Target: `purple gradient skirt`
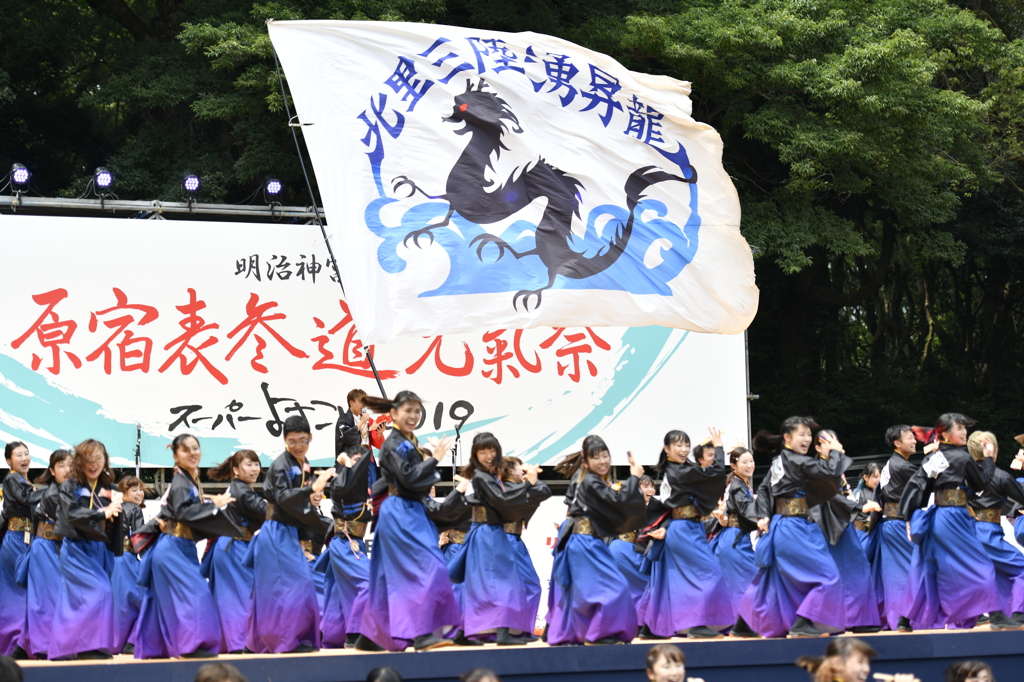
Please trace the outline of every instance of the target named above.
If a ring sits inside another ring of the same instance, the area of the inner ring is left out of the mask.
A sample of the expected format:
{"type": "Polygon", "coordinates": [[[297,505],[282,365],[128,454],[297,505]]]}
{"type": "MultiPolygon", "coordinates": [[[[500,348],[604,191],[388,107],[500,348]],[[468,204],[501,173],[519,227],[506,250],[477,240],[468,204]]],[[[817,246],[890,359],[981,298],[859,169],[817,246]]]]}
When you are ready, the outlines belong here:
{"type": "Polygon", "coordinates": [[[756,562],[759,568],[741,601],[739,613],[753,630],[765,637],[783,637],[790,630],[798,616],[807,618],[819,626],[831,630],[841,630],[845,628],[842,611],[835,607],[844,602],[843,588],[838,569],[828,550],[828,544],[817,524],[802,517],[785,517],[776,514],[771,521],[769,533],[759,539],[755,552],[756,562]]]}
{"type": "Polygon", "coordinates": [[[18,643],[32,658],[40,658],[48,654],[51,635],[58,603],[61,579],[59,551],[59,542],[34,536],[29,550],[18,563],[17,583],[27,588],[26,626],[18,643]]]}
{"type": "Polygon", "coordinates": [[[115,653],[120,653],[127,643],[134,629],[147,591],[138,583],[141,561],[133,554],[126,551],[120,556],[115,557],[111,579],[114,601],[115,633],[115,653]]]}
{"type": "Polygon", "coordinates": [[[64,539],[61,546],[60,555],[62,579],[54,622],[57,626],[51,633],[48,655],[51,660],[72,658],[78,653],[96,650],[108,653],[118,653],[115,643],[114,612],[111,578],[115,557],[105,543],[97,541],[64,539]]]}
{"type": "Polygon", "coordinates": [[[375,533],[368,580],[368,602],[364,611],[361,633],[389,651],[402,651],[417,637],[431,633],[439,634],[460,624],[462,617],[442,554],[437,545],[438,533],[422,502],[390,495],[382,504],[375,533]]]}
{"type": "Polygon", "coordinates": [[[519,535],[508,534],[508,539],[512,547],[514,560],[521,579],[526,590],[527,607],[531,625],[528,631],[531,635],[535,631],[542,593],[542,588],[540,580],[527,548],[519,535]]]}
{"type": "Polygon", "coordinates": [[[527,598],[527,588],[514,564],[509,562],[509,541],[502,526],[483,523],[474,523],[465,539],[464,549],[454,561],[448,563],[447,568],[454,584],[462,584],[463,629],[466,636],[492,634],[499,626],[532,633],[536,618],[531,618],[527,598]]]}
{"type": "Polygon", "coordinates": [[[1003,609],[996,586],[996,570],[977,537],[974,527],[976,523],[964,507],[934,507],[915,511],[911,524],[912,537],[916,546],[911,561],[906,590],[907,616],[915,629],[926,629],[951,625],[971,626],[978,615],[1003,609]]]}
{"type": "Polygon", "coordinates": [[[344,615],[344,626],[346,633],[361,634],[364,614],[368,601],[370,559],[367,553],[364,540],[360,538],[349,538],[342,536],[335,536],[329,547],[333,574],[344,615]]]}
{"type": "Polygon", "coordinates": [[[881,626],[881,620],[871,567],[857,530],[850,524],[841,535],[835,546],[828,545],[828,550],[838,568],[842,581],[844,600],[844,624],[846,628],[881,626]]]}
{"type": "Polygon", "coordinates": [[[609,544],[609,548],[621,573],[626,580],[634,602],[639,609],[640,601],[649,583],[649,576],[641,572],[641,568],[643,560],[643,555],[634,551],[635,544],[616,538],[609,544]]]}
{"type": "Polygon", "coordinates": [[[255,653],[287,653],[302,645],[320,649],[320,612],[313,575],[299,540],[299,530],[273,520],[265,522],[260,531],[249,544],[250,548],[243,565],[254,570],[254,584],[247,621],[246,646],[255,653]]]}
{"type": "Polygon", "coordinates": [[[1008,615],[1019,612],[1024,612],[1024,554],[1016,547],[1006,541],[1001,523],[975,522],[975,531],[996,571],[996,585],[1003,611],[1008,615]]]}
{"type": "Polygon", "coordinates": [[[177,658],[201,648],[217,654],[222,651],[222,641],[218,611],[208,584],[201,574],[196,545],[193,540],[162,534],[145,554],[140,565],[138,583],[146,590],[134,632],[130,638],[135,648],[134,656],[138,659],[172,657],[177,658]]]}
{"type": "MultiPolygon", "coordinates": [[[[450,542],[440,549],[447,568],[455,562],[460,560],[465,550],[465,543],[450,542]]],[[[464,603],[464,586],[462,582],[452,582],[452,588],[455,599],[459,609],[460,617],[464,619],[465,612],[464,603]]],[[[451,637],[455,635],[455,628],[445,635],[451,637]]],[[[457,626],[457,629],[463,629],[463,622],[461,619],[457,626]]]]}
{"type": "Polygon", "coordinates": [[[729,594],[732,610],[737,613],[743,596],[757,571],[754,552],[749,533],[743,533],[737,528],[730,527],[723,530],[711,541],[710,548],[721,568],[729,594]]]}
{"type": "Polygon", "coordinates": [[[552,645],[570,643],[582,644],[610,637],[628,643],[638,634],[637,611],[625,579],[617,567],[608,546],[600,539],[592,535],[574,534],[569,537],[563,550],[555,554],[549,595],[548,628],[548,643],[552,645]]]}
{"type": "Polygon", "coordinates": [[[245,558],[249,551],[249,543],[241,540],[224,537],[218,537],[212,549],[206,552],[202,564],[202,574],[209,582],[209,587],[216,605],[225,652],[243,651],[246,643],[246,628],[254,578],[253,570],[244,566],[245,558]]]}
{"type": "Polygon", "coordinates": [[[6,531],[0,544],[0,655],[10,656],[19,642],[26,628],[26,609],[28,592],[25,587],[17,584],[17,566],[20,560],[29,553],[30,544],[26,544],[25,539],[31,537],[30,533],[18,531],[6,531]]]}
{"type": "Polygon", "coordinates": [[[680,519],[670,521],[661,552],[652,565],[650,583],[638,607],[640,624],[646,624],[653,634],[669,638],[693,627],[706,626],[714,630],[723,630],[735,622],[736,616],[722,569],[712,553],[702,524],[698,521],[680,519]]]}

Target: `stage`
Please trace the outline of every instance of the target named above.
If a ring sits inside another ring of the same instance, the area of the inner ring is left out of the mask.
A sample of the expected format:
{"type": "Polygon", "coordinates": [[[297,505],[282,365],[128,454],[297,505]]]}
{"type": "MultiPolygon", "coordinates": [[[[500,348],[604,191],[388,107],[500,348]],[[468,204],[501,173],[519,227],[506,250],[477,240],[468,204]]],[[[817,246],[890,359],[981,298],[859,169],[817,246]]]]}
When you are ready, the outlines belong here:
{"type": "MultiPolygon", "coordinates": [[[[452,647],[424,653],[367,653],[348,650],[327,650],[315,654],[222,656],[212,660],[236,665],[251,682],[362,682],[370,669],[383,665],[396,668],[405,679],[419,682],[452,681],[474,667],[490,667],[506,682],[640,682],[644,680],[644,655],[655,642],[636,641],[631,645],[588,647],[550,647],[540,642],[521,647],[452,647]]],[[[928,631],[909,634],[882,633],[860,637],[879,651],[872,672],[913,672],[924,682],[941,682],[943,669],[953,661],[980,659],[990,663],[998,680],[1014,680],[1024,667],[1024,631],[992,632],[986,626],[969,631],[928,631]]],[[[766,639],[747,640],[727,638],[713,641],[667,640],[682,647],[687,659],[687,677],[702,677],[708,682],[788,682],[808,679],[792,663],[800,655],[821,655],[829,639],[766,639]]],[[[135,682],[191,682],[198,667],[210,661],[139,661],[120,655],[111,661],[55,662],[22,661],[25,682],[108,682],[125,680],[135,682]]]]}

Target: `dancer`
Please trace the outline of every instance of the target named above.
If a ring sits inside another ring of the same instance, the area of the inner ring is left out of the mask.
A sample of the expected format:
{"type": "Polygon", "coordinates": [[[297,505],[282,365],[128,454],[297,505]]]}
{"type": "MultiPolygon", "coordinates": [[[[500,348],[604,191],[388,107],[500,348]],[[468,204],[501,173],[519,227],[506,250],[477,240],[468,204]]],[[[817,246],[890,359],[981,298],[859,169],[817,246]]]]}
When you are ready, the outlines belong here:
{"type": "MultiPolygon", "coordinates": [[[[712,540],[711,549],[721,568],[725,579],[733,610],[737,613],[744,593],[757,571],[751,533],[757,531],[758,518],[755,498],[752,486],[752,478],[755,467],[753,455],[747,448],[740,446],[733,449],[728,456],[732,472],[726,485],[724,529],[712,540]]],[[[738,637],[753,637],[757,635],[741,617],[737,616],[736,624],[729,634],[738,637]]]]}
{"type": "Polygon", "coordinates": [[[187,433],[176,436],[170,445],[175,465],[172,481],[158,516],[161,535],[146,553],[139,569],[139,584],[147,588],[133,638],[135,658],[210,658],[222,651],[222,640],[218,615],[208,583],[203,579],[195,545],[198,540],[211,540],[220,535],[239,536],[243,533],[222,510],[233,500],[229,492],[206,498],[199,479],[200,445],[196,437],[187,433]]]}
{"type": "Polygon", "coordinates": [[[112,586],[110,581],[115,555],[123,551],[123,531],[120,495],[115,489],[107,451],[104,444],[89,438],[75,446],[71,475],[60,487],[60,502],[54,534],[63,538],[60,551],[61,573],[57,611],[54,620],[56,626],[51,633],[48,656],[52,661],[74,657],[80,659],[109,659],[116,650],[112,586]]]}
{"type": "Polygon", "coordinates": [[[3,517],[7,522],[0,546],[0,655],[25,657],[24,651],[19,649],[18,644],[25,631],[27,596],[26,588],[16,583],[17,565],[28,552],[32,529],[31,511],[32,505],[30,498],[34,490],[27,477],[31,463],[28,447],[20,441],[12,441],[5,445],[5,459],[10,471],[3,480],[3,517]]]}
{"type": "Polygon", "coordinates": [[[471,482],[465,498],[472,509],[472,527],[465,540],[465,549],[458,561],[447,564],[454,583],[463,583],[464,631],[466,636],[480,639],[493,633],[499,646],[525,644],[533,640],[532,631],[535,624],[535,614],[530,614],[527,599],[528,589],[519,571],[507,571],[509,544],[505,527],[518,525],[541,501],[551,495],[545,486],[535,493],[533,488],[538,485],[539,466],[525,467],[523,483],[507,483],[500,478],[503,467],[501,444],[491,433],[483,432],[473,438],[470,460],[461,474],[471,482]]]}
{"type": "Polygon", "coordinates": [[[851,459],[838,450],[829,449],[824,458],[808,455],[816,423],[809,417],[795,416],[784,420],[779,436],[762,431],[754,439],[755,449],[778,452],[768,475],[757,491],[758,528],[764,533],[756,546],[756,560],[759,568],[741,602],[740,614],[753,630],[767,637],[779,637],[789,632],[790,637],[819,637],[828,634],[814,624],[819,623],[840,630],[845,627],[842,614],[834,607],[843,601],[842,580],[820,528],[807,518],[809,508],[827,500],[838,492],[842,474],[850,465],[851,459]]]}
{"type": "MultiPolygon", "coordinates": [[[[521,578],[526,588],[527,611],[530,615],[529,620],[535,627],[542,593],[540,580],[528,550],[521,537],[523,528],[527,526],[535,511],[543,501],[551,496],[551,492],[547,485],[539,481],[532,486],[529,504],[530,509],[524,513],[523,521],[513,524],[506,524],[504,528],[512,547],[514,559],[521,578]]],[[[515,457],[503,457],[505,473],[502,478],[511,483],[523,483],[525,479],[525,472],[522,461],[515,457]]],[[[651,488],[653,493],[653,482],[651,488]]]]}
{"type": "Polygon", "coordinates": [[[678,634],[696,639],[719,638],[722,630],[735,622],[736,616],[722,571],[708,544],[701,519],[712,513],[725,490],[727,478],[720,430],[711,427],[710,445],[691,455],[689,435],[681,431],[667,432],[656,469],[663,475],[661,502],[672,512],[667,527],[649,534],[664,543],[652,565],[650,583],[641,600],[639,609],[641,622],[654,636],[669,637],[678,634]]]}
{"type": "Polygon", "coordinates": [[[247,624],[247,648],[258,653],[306,653],[320,649],[320,617],[315,584],[301,541],[315,536],[323,538],[330,528],[329,520],[319,514],[311,503],[313,493],[322,493],[335,472],[331,467],[314,477],[306,456],[312,437],[306,417],[295,415],[285,419],[282,432],[286,451],[277,457],[268,469],[264,485],[264,495],[268,502],[266,520],[259,533],[251,542],[245,565],[254,570],[254,584],[247,624]]]}
{"type": "MultiPolygon", "coordinates": [[[[648,522],[653,523],[656,519],[649,518],[649,513],[645,524],[628,532],[620,534],[609,543],[609,548],[615,560],[616,564],[626,580],[635,604],[639,607],[640,601],[648,586],[650,577],[648,573],[643,572],[644,553],[637,550],[637,537],[642,533],[648,522]]],[[[646,508],[651,509],[650,502],[655,493],[655,486],[653,481],[649,476],[645,475],[640,478],[639,487],[643,495],[646,508]]]]}
{"type": "MultiPolygon", "coordinates": [[[[996,585],[1004,613],[1012,614],[1012,621],[1024,624],[1024,554],[1006,540],[1001,523],[1003,506],[1009,501],[1024,506],[1024,488],[1009,474],[996,466],[991,478],[980,495],[972,496],[968,501],[970,512],[975,519],[975,532],[996,569],[996,585]]],[[[998,456],[998,441],[992,432],[973,432],[967,442],[969,454],[976,461],[982,460],[987,450],[993,451],[993,462],[998,456]]]]}
{"type": "Polygon", "coordinates": [[[875,502],[875,491],[881,477],[881,467],[875,462],[869,462],[862,470],[860,482],[853,492],[853,498],[858,509],[853,525],[857,535],[869,558],[874,555],[873,548],[870,544],[875,537],[870,534],[870,523],[871,513],[866,513],[862,510],[871,502],[875,502]]]}
{"type": "MultiPolygon", "coordinates": [[[[852,522],[858,514],[868,514],[881,510],[875,501],[869,499],[861,506],[856,499],[845,496],[850,491],[843,476],[843,488],[829,500],[810,508],[808,518],[815,521],[819,526],[828,544],[828,550],[838,568],[842,581],[844,597],[844,624],[846,629],[858,633],[876,632],[882,628],[871,567],[862,543],[852,522]]],[[[831,450],[845,452],[834,431],[825,429],[818,433],[815,449],[820,457],[827,457],[831,450]]]]}
{"type": "Polygon", "coordinates": [[[349,391],[346,397],[347,404],[349,409],[345,412],[340,412],[335,429],[335,452],[341,454],[348,448],[360,446],[366,439],[368,428],[369,416],[364,413],[364,407],[363,398],[367,395],[365,391],[357,388],[349,391]]]}
{"type": "Polygon", "coordinates": [[[381,449],[379,461],[382,477],[388,482],[389,494],[381,505],[370,564],[368,604],[364,612],[362,632],[369,640],[391,651],[401,651],[411,644],[418,652],[451,645],[452,641],[441,637],[443,630],[459,626],[461,617],[447,569],[437,543],[436,529],[428,517],[423,498],[440,477],[436,465],[446,455],[451,442],[448,437],[442,437],[429,454],[421,448],[414,433],[422,414],[422,400],[412,391],[401,391],[391,400],[367,396],[364,401],[372,411],[389,413],[394,425],[381,449]]]}
{"type": "Polygon", "coordinates": [[[50,635],[53,629],[59,591],[55,589],[61,581],[59,555],[60,539],[53,534],[60,502],[60,486],[70,476],[72,455],[71,451],[60,449],[51,454],[47,470],[35,480],[36,485],[43,486],[31,499],[39,498],[38,503],[33,506],[34,533],[28,554],[19,564],[18,583],[27,588],[26,626],[18,644],[31,658],[45,659],[49,650],[50,635]]]}
{"type": "MultiPolygon", "coordinates": [[[[379,476],[376,464],[368,448],[358,445],[347,447],[337,458],[336,475],[331,485],[332,513],[334,520],[334,534],[326,550],[329,555],[331,568],[328,577],[328,592],[335,595],[330,601],[336,601],[337,607],[325,609],[323,627],[323,646],[331,648],[354,647],[362,633],[362,622],[368,596],[369,558],[364,540],[372,515],[369,490],[379,476]]],[[[362,642],[366,648],[370,642],[362,642]]]]}
{"type": "Polygon", "coordinates": [[[125,533],[122,555],[115,557],[111,581],[114,598],[115,630],[115,651],[126,654],[134,654],[134,645],[128,641],[135,626],[145,595],[145,590],[138,583],[140,562],[131,541],[131,536],[144,528],[145,521],[142,509],[144,505],[145,485],[143,481],[135,476],[129,475],[122,478],[117,484],[122,496],[122,511],[121,516],[125,533]]]}
{"type": "Polygon", "coordinates": [[[252,489],[262,472],[259,456],[253,450],[243,449],[236,452],[208,472],[209,478],[214,481],[231,481],[226,493],[233,499],[221,511],[241,530],[241,534],[233,537],[222,535],[210,541],[213,545],[205,554],[202,563],[202,575],[207,579],[217,608],[224,649],[230,653],[243,653],[245,646],[248,614],[254,580],[253,569],[244,565],[254,535],[262,526],[266,518],[267,501],[252,489]]]}
{"type": "MultiPolygon", "coordinates": [[[[896,425],[888,428],[885,435],[885,444],[895,450],[881,471],[878,485],[875,489],[875,500],[882,508],[881,521],[875,524],[871,534],[877,536],[871,560],[874,568],[875,582],[880,588],[878,596],[883,606],[883,619],[892,631],[909,632],[913,629],[906,615],[905,591],[914,546],[907,533],[907,523],[899,511],[899,504],[908,482],[919,468],[908,460],[916,452],[917,440],[910,425],[896,425]]],[[[933,451],[937,444],[929,447],[933,451]]]]}
{"type": "Polygon", "coordinates": [[[994,449],[985,450],[980,464],[974,461],[966,450],[967,428],[975,422],[960,413],[946,413],[938,418],[934,433],[940,442],[937,450],[928,455],[908,483],[899,505],[900,515],[911,520],[910,533],[915,544],[907,584],[907,615],[914,628],[942,627],[948,624],[972,627],[980,614],[989,613],[992,629],[1018,629],[1023,626],[1004,615],[997,588],[995,568],[977,537],[972,519],[966,509],[968,494],[982,493],[994,472],[994,449]],[[934,491],[935,506],[923,509],[934,491]]]}
{"type": "Polygon", "coordinates": [[[645,507],[638,480],[644,473],[643,468],[629,453],[630,477],[622,484],[613,484],[610,478],[611,458],[607,445],[598,435],[588,435],[583,441],[581,450],[566,457],[555,470],[575,480],[568,518],[561,528],[555,552],[549,600],[547,641],[551,644],[612,644],[631,641],[637,634],[637,612],[624,577],[618,569],[604,540],[639,526],[645,520],[645,507]]]}

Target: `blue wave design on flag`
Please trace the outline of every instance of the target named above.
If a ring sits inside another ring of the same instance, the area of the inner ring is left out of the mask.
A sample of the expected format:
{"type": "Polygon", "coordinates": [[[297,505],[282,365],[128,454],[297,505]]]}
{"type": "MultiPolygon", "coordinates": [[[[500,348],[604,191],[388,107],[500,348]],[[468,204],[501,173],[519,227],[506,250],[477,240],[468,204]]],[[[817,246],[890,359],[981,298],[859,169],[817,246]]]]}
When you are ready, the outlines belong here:
{"type": "MultiPolygon", "coordinates": [[[[669,285],[692,260],[698,249],[701,220],[698,210],[698,185],[688,183],[690,216],[683,226],[665,218],[667,207],[653,198],[641,201],[634,210],[633,233],[621,257],[607,269],[584,279],[557,278],[552,289],[618,290],[636,294],[672,295],[669,285]],[[650,249],[658,249],[660,262],[648,267],[644,261],[650,249]],[[643,218],[650,211],[655,217],[643,218]]],[[[508,254],[496,261],[498,250],[494,245],[485,245],[480,258],[471,242],[476,236],[488,233],[480,225],[466,220],[456,213],[451,217],[451,226],[433,228],[434,240],[447,252],[451,265],[448,278],[436,289],[419,293],[419,297],[508,292],[542,287],[548,280],[548,269],[539,257],[531,255],[518,259],[508,254]]],[[[400,254],[402,249],[417,247],[410,242],[403,244],[410,232],[436,223],[449,210],[446,202],[427,201],[412,207],[403,214],[399,225],[386,225],[381,217],[382,210],[397,199],[382,197],[370,202],[364,214],[367,227],[384,241],[378,246],[377,257],[383,270],[390,274],[404,272],[407,262],[400,254]]],[[[584,237],[574,237],[573,250],[591,257],[607,247],[616,227],[628,219],[628,211],[620,206],[605,204],[594,208],[588,213],[584,237]],[[597,234],[596,223],[610,215],[601,235],[597,234]]],[[[514,223],[498,236],[519,253],[534,248],[535,224],[522,220],[514,223]]]]}

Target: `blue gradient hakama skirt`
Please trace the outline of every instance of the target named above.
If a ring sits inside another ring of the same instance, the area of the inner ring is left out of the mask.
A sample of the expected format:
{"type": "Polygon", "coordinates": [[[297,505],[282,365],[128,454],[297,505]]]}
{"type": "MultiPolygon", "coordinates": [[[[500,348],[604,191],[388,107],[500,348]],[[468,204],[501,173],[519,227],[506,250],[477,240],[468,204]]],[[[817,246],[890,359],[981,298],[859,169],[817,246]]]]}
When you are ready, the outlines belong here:
{"type": "Polygon", "coordinates": [[[639,609],[639,604],[649,582],[649,576],[641,572],[641,568],[643,561],[643,555],[635,551],[635,544],[616,538],[608,546],[620,571],[626,580],[634,602],[639,609]]]}
{"type": "Polygon", "coordinates": [[[653,634],[664,637],[671,637],[692,627],[705,626],[715,630],[723,630],[735,622],[736,616],[721,567],[712,553],[702,525],[699,521],[679,519],[669,522],[660,557],[653,562],[649,587],[642,597],[638,610],[640,624],[646,624],[653,634]]]}
{"type": "Polygon", "coordinates": [[[872,534],[877,536],[875,544],[874,566],[877,584],[880,588],[878,595],[884,615],[883,620],[890,630],[896,631],[900,617],[907,615],[909,607],[906,601],[906,587],[914,546],[907,536],[905,520],[899,519],[891,519],[882,521],[872,534]]]}
{"type": "Polygon", "coordinates": [[[113,598],[111,580],[115,557],[105,543],[98,541],[63,539],[60,550],[61,580],[57,609],[54,619],[56,627],[51,633],[48,656],[51,660],[72,658],[78,653],[96,650],[112,654],[116,652],[113,598]]]}
{"type": "Polygon", "coordinates": [[[1018,544],[1024,546],[1024,515],[1018,515],[1013,522],[1014,535],[1018,544]]]}
{"type": "Polygon", "coordinates": [[[432,633],[438,634],[461,624],[462,616],[454,594],[446,565],[437,544],[438,533],[422,502],[390,495],[382,504],[375,533],[368,580],[368,602],[363,615],[362,634],[389,651],[402,651],[417,637],[432,633]]]}
{"type": "Polygon", "coordinates": [[[342,536],[333,536],[329,544],[324,547],[321,556],[326,557],[327,569],[324,576],[323,587],[324,593],[321,614],[321,646],[330,649],[339,649],[344,647],[348,634],[346,613],[337,574],[334,567],[335,560],[330,549],[338,542],[348,546],[348,539],[342,536]]]}
{"type": "MultiPolygon", "coordinates": [[[[465,551],[465,543],[450,542],[440,549],[447,568],[460,559],[465,551]]],[[[452,588],[455,599],[459,609],[460,618],[464,618],[465,609],[464,604],[463,584],[452,582],[452,588]]],[[[457,625],[457,629],[463,629],[463,623],[461,619],[457,625]]],[[[454,631],[445,636],[454,636],[454,631]]],[[[449,568],[449,576],[451,572],[449,568]]]]}
{"type": "Polygon", "coordinates": [[[249,542],[225,537],[218,537],[213,547],[205,555],[202,564],[202,575],[207,579],[217,610],[225,652],[243,651],[246,641],[246,628],[254,578],[253,570],[244,566],[245,559],[249,551],[249,542]]]}
{"type": "Polygon", "coordinates": [[[638,634],[637,609],[624,578],[618,569],[607,545],[598,537],[573,533],[568,539],[563,550],[555,554],[549,598],[548,627],[548,644],[592,642],[609,637],[628,643],[638,634]]]}
{"type": "Polygon", "coordinates": [[[336,535],[329,546],[332,571],[344,617],[343,626],[346,633],[362,634],[363,616],[367,606],[369,595],[369,579],[370,561],[364,540],[360,538],[351,538],[336,535]]]}
{"type": "Polygon", "coordinates": [[[29,551],[19,560],[17,582],[27,588],[26,615],[26,624],[18,645],[33,658],[40,658],[48,654],[51,635],[58,603],[61,580],[59,550],[59,541],[45,539],[37,536],[33,538],[29,551]]]}
{"type": "Polygon", "coordinates": [[[829,545],[828,550],[838,568],[842,581],[844,601],[845,628],[881,626],[881,620],[871,567],[858,532],[853,526],[849,525],[841,535],[835,546],[829,545]]]}
{"type": "Polygon", "coordinates": [[[483,523],[474,523],[465,539],[464,549],[456,559],[446,564],[453,584],[462,584],[463,629],[466,636],[494,634],[499,626],[531,633],[536,619],[531,619],[526,595],[527,589],[518,570],[509,570],[509,544],[507,536],[502,526],[483,523]]]}
{"type": "Polygon", "coordinates": [[[329,554],[322,547],[321,552],[322,553],[307,561],[314,581],[314,587],[317,597],[318,611],[322,620],[325,608],[325,596],[327,588],[326,583],[327,574],[331,571],[329,554]]]}
{"type": "Polygon", "coordinates": [[[753,630],[765,637],[782,637],[791,629],[798,616],[808,618],[820,627],[838,631],[845,629],[843,614],[836,606],[843,603],[843,588],[838,569],[828,550],[828,544],[817,524],[802,517],[787,517],[773,515],[769,532],[759,539],[755,552],[756,562],[759,568],[741,601],[739,613],[753,630]]]}
{"type": "Polygon", "coordinates": [[[730,527],[721,531],[710,543],[710,549],[721,567],[729,595],[732,609],[737,613],[743,596],[757,571],[754,552],[749,533],[742,533],[741,529],[730,527]]]}
{"type": "Polygon", "coordinates": [[[913,553],[906,588],[906,615],[915,629],[925,629],[960,624],[971,625],[978,615],[1002,609],[997,589],[995,568],[977,537],[974,527],[976,523],[964,507],[934,507],[915,511],[911,524],[912,537],[916,546],[913,553]]]}
{"type": "Polygon", "coordinates": [[[120,653],[127,643],[135,627],[146,591],[138,582],[141,563],[135,554],[126,551],[120,556],[115,557],[111,580],[114,602],[115,642],[115,653],[120,653]]]}
{"type": "Polygon", "coordinates": [[[6,531],[0,544],[0,655],[10,656],[19,642],[26,628],[27,588],[17,584],[17,567],[20,560],[29,553],[30,545],[26,543],[26,539],[31,539],[31,533],[20,531],[6,531]]]}
{"type": "Polygon", "coordinates": [[[989,558],[994,564],[996,572],[996,585],[1003,611],[1008,615],[1018,612],[1024,612],[1024,556],[1019,549],[1006,541],[1001,523],[975,522],[976,534],[989,558]]]}
{"type": "Polygon", "coordinates": [[[146,552],[140,565],[138,583],[146,589],[135,630],[130,638],[135,647],[134,658],[180,657],[202,648],[214,653],[222,652],[222,638],[217,608],[208,584],[202,575],[195,541],[162,533],[152,548],[146,552]]]}
{"type": "Polygon", "coordinates": [[[526,590],[527,607],[531,625],[528,633],[534,634],[542,593],[542,588],[540,580],[527,548],[520,535],[508,534],[507,536],[513,551],[513,557],[515,564],[526,590]]]}
{"type": "Polygon", "coordinates": [[[254,584],[247,621],[247,647],[255,653],[283,653],[291,651],[302,645],[320,649],[320,613],[315,586],[310,567],[299,540],[299,532],[297,528],[273,520],[265,522],[257,536],[249,543],[250,549],[243,564],[254,570],[254,584]]]}

